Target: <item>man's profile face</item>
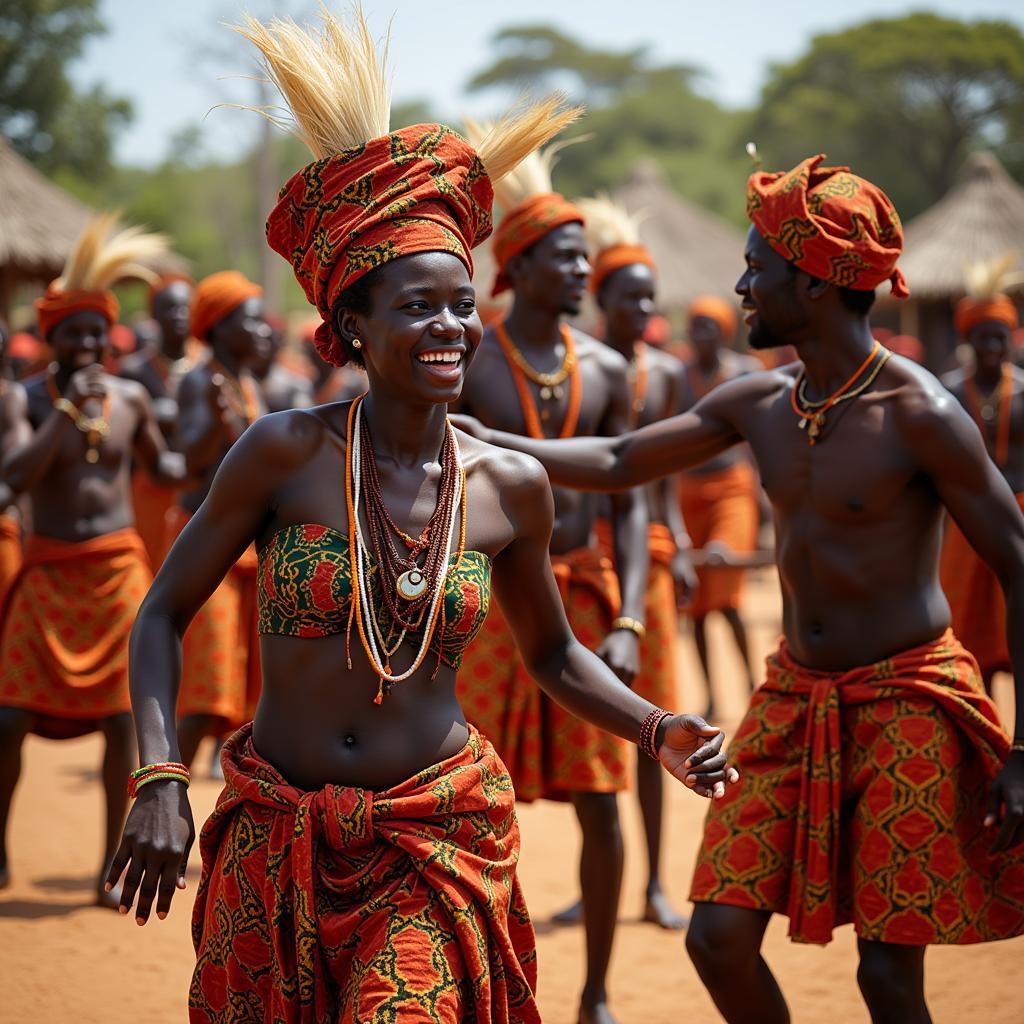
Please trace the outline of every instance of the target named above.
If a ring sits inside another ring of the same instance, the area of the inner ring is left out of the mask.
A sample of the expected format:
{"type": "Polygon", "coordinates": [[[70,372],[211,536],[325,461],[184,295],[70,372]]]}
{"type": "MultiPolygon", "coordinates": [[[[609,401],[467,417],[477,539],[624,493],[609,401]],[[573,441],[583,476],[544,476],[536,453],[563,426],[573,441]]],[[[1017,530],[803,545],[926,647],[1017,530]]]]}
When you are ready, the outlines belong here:
{"type": "Polygon", "coordinates": [[[794,267],[775,251],[753,226],[748,231],[745,251],[746,269],[735,286],[736,293],[741,297],[745,321],[749,329],[749,343],[752,348],[763,350],[792,344],[793,333],[806,322],[796,295],[797,274],[794,267]]]}

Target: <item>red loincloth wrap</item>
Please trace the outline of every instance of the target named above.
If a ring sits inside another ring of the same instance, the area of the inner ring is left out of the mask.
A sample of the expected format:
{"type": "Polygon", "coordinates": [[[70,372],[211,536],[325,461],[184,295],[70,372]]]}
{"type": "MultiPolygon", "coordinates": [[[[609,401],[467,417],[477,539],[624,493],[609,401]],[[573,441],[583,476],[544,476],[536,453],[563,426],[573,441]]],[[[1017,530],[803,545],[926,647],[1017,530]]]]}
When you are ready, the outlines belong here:
{"type": "MultiPolygon", "coordinates": [[[[255,548],[250,545],[190,623],[183,640],[181,681],[177,709],[178,717],[201,714],[214,716],[224,720],[224,732],[233,729],[252,719],[261,689],[261,668],[259,650],[257,592],[258,588],[258,564],[255,548]]],[[[176,538],[191,517],[186,510],[176,505],[167,516],[172,538],[176,538]]]]}
{"type": "Polygon", "coordinates": [[[0,624],[2,624],[7,593],[16,578],[22,562],[22,543],[20,522],[11,515],[0,514],[0,624]]]}
{"type": "Polygon", "coordinates": [[[519,837],[511,780],[491,745],[471,727],[467,745],[456,755],[381,793],[331,784],[313,793],[294,788],[255,751],[248,725],[228,739],[222,755],[226,785],[201,834],[202,872],[191,925],[198,959],[189,996],[191,1024],[263,1020],[291,1024],[377,1021],[512,1024],[538,1024],[535,939],[517,876],[519,837]]]}
{"type": "MultiPolygon", "coordinates": [[[[1012,667],[1007,642],[1006,608],[1002,588],[995,574],[974,550],[952,518],[947,516],[940,568],[940,581],[950,606],[952,628],[963,645],[976,659],[985,679],[998,671],[1012,672],[1012,667]]],[[[1024,494],[1019,494],[1016,501],[1024,511],[1024,494]]]]}
{"type": "Polygon", "coordinates": [[[826,944],[836,926],[852,922],[860,939],[910,945],[961,944],[1007,938],[1024,932],[1024,859],[1019,851],[993,856],[989,852],[997,831],[983,827],[988,787],[1010,750],[994,705],[981,688],[975,661],[948,630],[941,638],[880,662],[839,673],[812,672],[793,661],[784,642],[767,663],[767,680],[758,690],[729,750],[742,780],[710,808],[690,899],[777,912],[790,917],[789,935],[796,941],[826,944]]]}
{"type": "Polygon", "coordinates": [[[155,483],[146,471],[140,468],[132,474],[132,498],[136,527],[145,547],[154,572],[159,568],[165,555],[169,528],[168,517],[176,505],[179,494],[179,489],[155,483]]]}
{"type": "Polygon", "coordinates": [[[100,719],[129,711],[128,643],[135,616],[152,578],[144,548],[134,529],[125,529],[77,543],[36,536],[27,538],[23,566],[8,595],[0,644],[0,706],[18,707],[37,713],[33,731],[49,738],[69,738],[95,731],[100,719]]]}
{"type": "MultiPolygon", "coordinates": [[[[713,543],[724,545],[734,554],[752,553],[756,545],[758,524],[757,481],[752,467],[746,461],[740,461],[719,472],[683,474],[680,479],[680,504],[686,527],[695,548],[704,548],[713,543]]],[[[703,566],[697,568],[698,588],[687,611],[693,618],[699,618],[712,611],[739,608],[745,569],[725,566],[703,566]]]]}
{"type": "MultiPolygon", "coordinates": [[[[646,634],[640,645],[640,671],[631,684],[632,690],[659,707],[671,710],[677,703],[676,639],[678,622],[672,564],[677,549],[670,529],[662,523],[650,523],[648,529],[648,549],[650,558],[645,599],[645,618],[646,634]]],[[[602,519],[597,522],[596,531],[598,542],[607,557],[614,559],[612,524],[602,519]]]]}
{"type": "MultiPolygon", "coordinates": [[[[482,629],[468,649],[457,677],[457,692],[466,717],[492,741],[513,780],[517,799],[531,801],[540,798],[566,800],[572,792],[614,792],[628,788],[628,743],[574,716],[546,695],[527,672],[499,603],[493,599],[482,629]]],[[[550,557],[570,624],[579,642],[594,651],[606,637],[620,605],[618,580],[611,560],[593,547],[550,557]]]]}

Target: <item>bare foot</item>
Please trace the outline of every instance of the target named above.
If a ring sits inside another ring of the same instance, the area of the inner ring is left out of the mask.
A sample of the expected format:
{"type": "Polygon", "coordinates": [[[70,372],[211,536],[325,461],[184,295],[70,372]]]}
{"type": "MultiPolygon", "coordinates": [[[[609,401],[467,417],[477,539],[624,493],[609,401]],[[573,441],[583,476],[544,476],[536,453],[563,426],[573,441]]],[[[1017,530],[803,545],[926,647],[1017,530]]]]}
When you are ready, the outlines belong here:
{"type": "Polygon", "coordinates": [[[117,885],[109,892],[104,891],[103,884],[103,879],[101,879],[98,885],[96,895],[96,905],[98,906],[117,911],[120,904],[122,893],[122,889],[121,885],[117,885]]]}
{"type": "Polygon", "coordinates": [[[648,893],[643,914],[643,921],[656,924],[663,929],[677,931],[685,929],[689,922],[688,918],[677,912],[670,904],[667,898],[659,888],[658,890],[648,893]]]}
{"type": "Polygon", "coordinates": [[[606,1002],[600,1002],[588,1007],[582,1005],[579,1011],[578,1024],[617,1024],[616,1019],[612,1014],[606,1002]]]}
{"type": "Polygon", "coordinates": [[[582,901],[577,901],[565,909],[553,915],[551,919],[553,923],[560,925],[577,925],[582,923],[583,919],[582,901]]]}

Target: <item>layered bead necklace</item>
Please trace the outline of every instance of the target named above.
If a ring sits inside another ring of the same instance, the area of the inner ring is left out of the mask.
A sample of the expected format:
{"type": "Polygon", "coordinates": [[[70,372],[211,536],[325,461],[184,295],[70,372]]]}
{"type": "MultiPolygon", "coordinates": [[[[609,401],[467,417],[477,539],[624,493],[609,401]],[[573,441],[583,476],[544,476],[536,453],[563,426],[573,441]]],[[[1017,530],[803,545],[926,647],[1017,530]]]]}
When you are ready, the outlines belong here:
{"type": "Polygon", "coordinates": [[[79,432],[85,435],[86,443],[85,460],[92,465],[99,462],[99,443],[110,435],[111,392],[107,391],[102,400],[101,413],[98,417],[88,417],[77,408],[73,403],[62,397],[56,385],[54,372],[51,368],[46,379],[46,385],[53,407],[69,417],[79,432]]]}
{"type": "Polygon", "coordinates": [[[346,498],[349,528],[350,560],[354,581],[349,627],[354,617],[362,646],[380,681],[375,704],[393,684],[406,680],[419,669],[431,644],[443,606],[442,600],[450,562],[449,556],[457,525],[461,522],[455,560],[456,565],[464,550],[466,521],[465,472],[455,431],[448,421],[441,453],[442,472],[435,512],[417,539],[398,528],[383,502],[368,423],[362,413],[363,395],[350,405],[346,443],[346,498]],[[422,637],[417,654],[408,670],[395,674],[389,661],[409,634],[422,630],[422,637]],[[374,592],[368,581],[373,562],[376,566],[384,615],[374,607],[374,592]],[[360,520],[360,509],[365,513],[370,543],[368,548],[360,520]],[[408,548],[408,554],[401,554],[395,543],[396,536],[408,548]],[[380,624],[383,618],[389,620],[386,635],[380,624]],[[424,554],[422,566],[416,560],[424,554]]]}
{"type": "Polygon", "coordinates": [[[208,368],[214,373],[220,374],[229,386],[226,393],[228,397],[228,404],[234,414],[245,422],[247,426],[252,424],[259,416],[259,402],[253,381],[249,376],[240,378],[229,371],[216,359],[212,357],[207,362],[208,368]]]}
{"type": "Polygon", "coordinates": [[[851,377],[836,391],[822,401],[811,401],[806,396],[806,369],[802,370],[791,392],[791,406],[799,418],[799,428],[806,431],[809,445],[813,446],[817,444],[825,427],[827,413],[841,403],[856,398],[870,387],[891,355],[890,351],[882,349],[880,342],[876,340],[870,354],[851,377]],[[882,353],[875,363],[880,351],[882,353]]]}
{"type": "Polygon", "coordinates": [[[569,380],[569,401],[564,420],[558,436],[562,438],[572,437],[577,427],[581,402],[581,384],[579,368],[571,330],[564,324],[559,328],[566,352],[561,367],[553,373],[542,373],[534,369],[511,340],[502,321],[495,326],[495,333],[512,375],[528,436],[537,439],[545,439],[542,423],[551,417],[547,408],[538,411],[527,381],[537,385],[541,402],[560,401],[564,395],[563,382],[569,380]]]}

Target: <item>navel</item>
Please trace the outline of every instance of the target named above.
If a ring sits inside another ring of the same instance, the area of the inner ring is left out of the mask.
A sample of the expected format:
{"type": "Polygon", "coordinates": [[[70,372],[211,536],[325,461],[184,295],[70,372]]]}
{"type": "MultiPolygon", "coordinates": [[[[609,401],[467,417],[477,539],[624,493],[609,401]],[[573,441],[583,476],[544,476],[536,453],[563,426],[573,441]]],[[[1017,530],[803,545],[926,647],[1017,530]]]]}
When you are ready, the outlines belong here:
{"type": "Polygon", "coordinates": [[[356,737],[352,734],[346,734],[343,739],[344,745],[348,748],[354,747],[356,743],[356,737]]]}

